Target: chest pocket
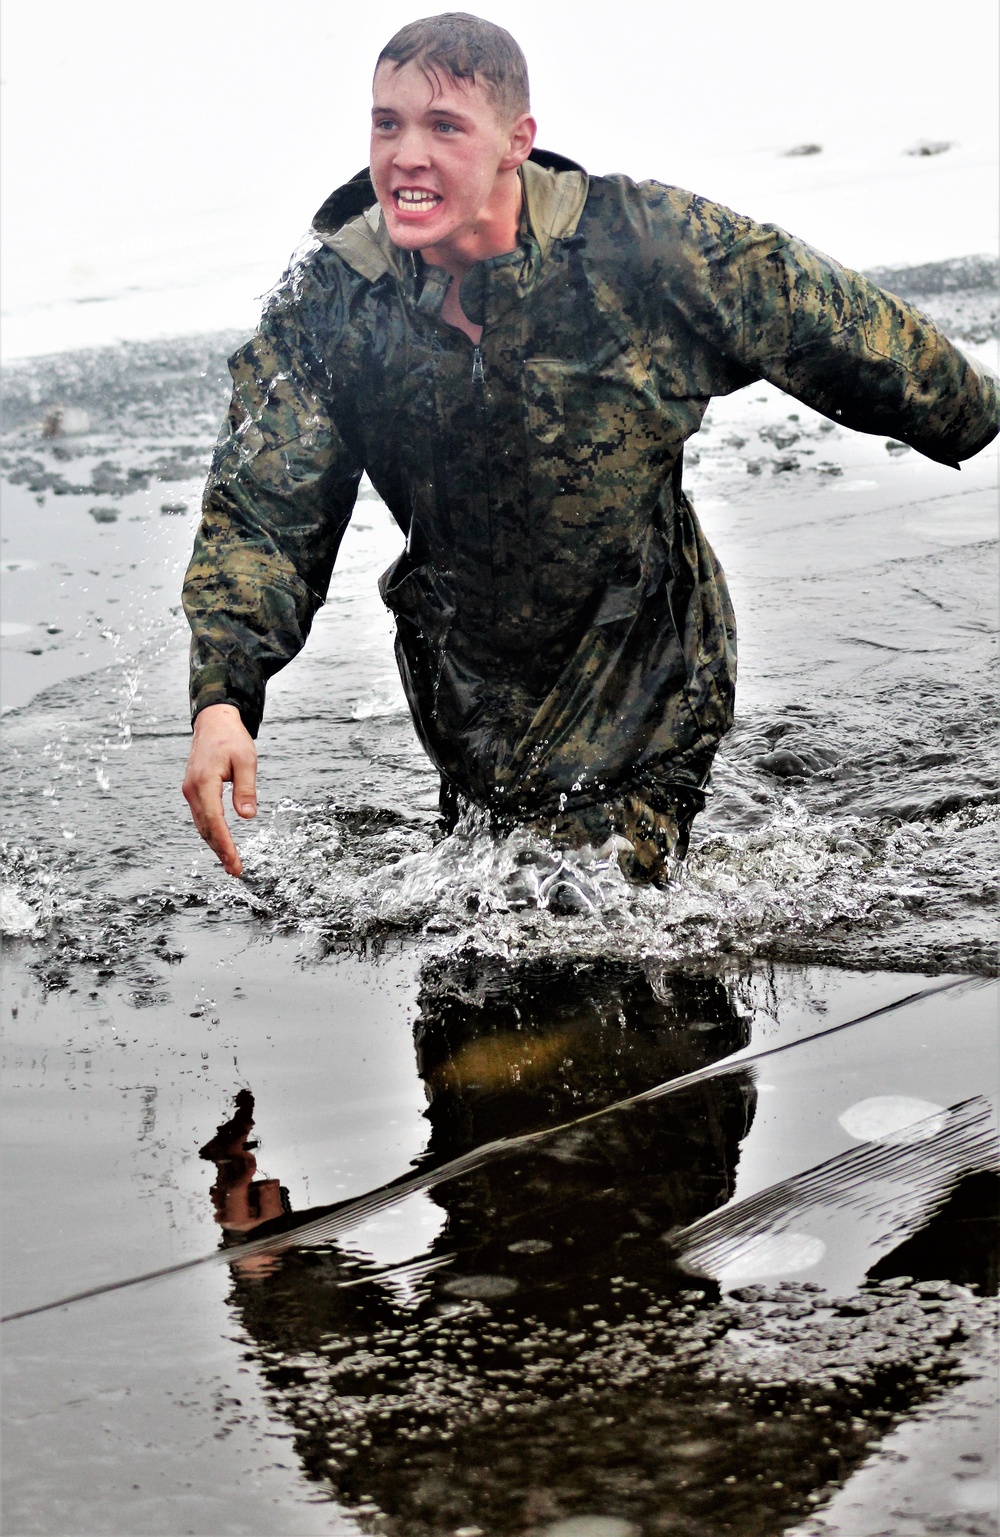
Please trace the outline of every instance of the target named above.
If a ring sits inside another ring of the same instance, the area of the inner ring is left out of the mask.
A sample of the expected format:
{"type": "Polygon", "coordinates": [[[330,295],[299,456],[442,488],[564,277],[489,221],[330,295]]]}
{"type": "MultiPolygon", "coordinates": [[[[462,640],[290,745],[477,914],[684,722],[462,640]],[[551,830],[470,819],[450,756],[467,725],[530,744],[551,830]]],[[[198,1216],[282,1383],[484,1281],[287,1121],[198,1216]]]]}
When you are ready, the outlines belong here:
{"type": "Polygon", "coordinates": [[[580,360],[539,357],[523,360],[522,385],[525,424],[529,436],[537,442],[553,445],[569,431],[593,429],[601,412],[632,417],[659,410],[659,396],[655,383],[637,348],[629,341],[612,336],[595,356],[580,360]]]}
{"type": "Polygon", "coordinates": [[[527,358],[522,363],[522,407],[535,535],[542,548],[553,542],[547,558],[560,559],[562,539],[584,530],[601,545],[626,547],[632,543],[641,519],[639,508],[649,508],[681,438],[668,413],[663,412],[653,378],[634,345],[611,336],[595,356],[580,361],[541,357],[527,358]]]}

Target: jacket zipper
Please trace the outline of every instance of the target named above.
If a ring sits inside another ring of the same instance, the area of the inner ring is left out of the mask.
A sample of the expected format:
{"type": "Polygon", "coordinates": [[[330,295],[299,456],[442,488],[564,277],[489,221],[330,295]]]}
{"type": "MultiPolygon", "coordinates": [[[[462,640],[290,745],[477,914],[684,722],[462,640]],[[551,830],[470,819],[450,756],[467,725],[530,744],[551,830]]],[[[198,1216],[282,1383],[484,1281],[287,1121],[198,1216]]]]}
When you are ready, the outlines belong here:
{"type": "MultiPolygon", "coordinates": [[[[489,446],[486,420],[485,373],[481,345],[473,344],[472,382],[481,428],[485,475],[485,487],[487,510],[487,525],[489,533],[490,557],[491,570],[495,571],[489,446]]],[[[493,623],[496,624],[496,584],[493,580],[494,603],[493,623]]]]}

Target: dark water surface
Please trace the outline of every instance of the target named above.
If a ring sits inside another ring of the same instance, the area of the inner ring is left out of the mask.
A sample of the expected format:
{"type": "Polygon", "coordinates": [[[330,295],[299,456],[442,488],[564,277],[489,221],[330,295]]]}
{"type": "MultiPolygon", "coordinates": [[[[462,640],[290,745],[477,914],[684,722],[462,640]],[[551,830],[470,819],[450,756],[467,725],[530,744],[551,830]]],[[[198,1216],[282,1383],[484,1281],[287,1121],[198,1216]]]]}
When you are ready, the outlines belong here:
{"type": "Polygon", "coordinates": [[[505,881],[539,840],[521,833],[499,842],[472,822],[442,841],[434,819],[436,783],[411,733],[374,584],[400,544],[383,505],[370,494],[359,506],[307,653],[273,685],[261,741],[261,817],[239,833],[247,877],[227,882],[195,842],[178,789],[187,750],[184,631],[176,603],[220,391],[216,354],[189,343],[38,365],[4,439],[4,1017],[4,1313],[182,1261],[306,1220],[411,1171],[431,1171],[483,1144],[565,1124],[568,1129],[391,1203],[335,1236],[192,1271],[6,1325],[5,1530],[12,1533],[464,1533],[623,1537],[630,1533],[995,1532],[998,1035],[994,975],[997,826],[995,776],[996,460],[985,454],[956,474],[878,440],[852,437],[763,386],[713,406],[690,488],[730,578],[742,632],[739,712],[681,883],[667,893],[637,891],[591,854],[574,861],[587,910],[508,909],[505,881]],[[801,1039],[796,1049],[576,1126],[587,1113],[712,1063],[801,1039]],[[60,398],[89,409],[86,431],[43,441],[37,418],[60,398]],[[919,995],[835,1036],[805,1037],[919,995]]]}

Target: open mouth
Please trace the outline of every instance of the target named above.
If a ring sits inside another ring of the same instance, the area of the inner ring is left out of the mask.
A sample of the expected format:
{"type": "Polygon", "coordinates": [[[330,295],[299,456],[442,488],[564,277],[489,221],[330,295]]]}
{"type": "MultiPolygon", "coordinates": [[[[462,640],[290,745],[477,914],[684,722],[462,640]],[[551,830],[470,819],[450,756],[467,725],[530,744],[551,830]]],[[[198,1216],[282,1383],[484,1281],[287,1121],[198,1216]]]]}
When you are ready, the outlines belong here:
{"type": "Polygon", "coordinates": [[[429,212],[438,206],[442,200],[441,196],[428,190],[416,188],[402,188],[396,190],[393,195],[397,209],[404,214],[420,214],[429,212]]]}

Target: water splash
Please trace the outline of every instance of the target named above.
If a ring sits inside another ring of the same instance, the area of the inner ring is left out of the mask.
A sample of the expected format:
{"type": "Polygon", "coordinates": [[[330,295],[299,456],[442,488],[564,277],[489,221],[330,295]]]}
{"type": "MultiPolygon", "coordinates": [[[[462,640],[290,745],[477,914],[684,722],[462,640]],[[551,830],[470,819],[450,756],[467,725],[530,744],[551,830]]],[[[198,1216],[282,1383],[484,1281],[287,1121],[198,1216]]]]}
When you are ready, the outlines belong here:
{"type": "Polygon", "coordinates": [[[622,877],[613,850],[562,852],[529,828],[496,835],[477,812],[469,814],[449,837],[435,839],[433,829],[390,812],[285,803],[245,847],[246,879],[237,887],[216,885],[216,898],[332,943],[397,935],[421,935],[433,948],[512,956],[530,951],[566,955],[654,955],[679,961],[722,952],[740,955],[858,952],[867,958],[919,946],[923,955],[938,937],[955,966],[989,970],[990,930],[986,907],[968,899],[984,850],[997,835],[996,807],[969,807],[928,823],[812,814],[795,795],[785,794],[765,825],[723,830],[706,823],[673,885],[667,891],[632,886],[622,877]],[[576,894],[577,902],[559,901],[559,886],[576,894]]]}
{"type": "Polygon", "coordinates": [[[5,840],[0,845],[0,934],[9,937],[35,938],[46,932],[58,915],[79,913],[84,903],[67,890],[62,877],[35,848],[18,846],[5,840]]]}

